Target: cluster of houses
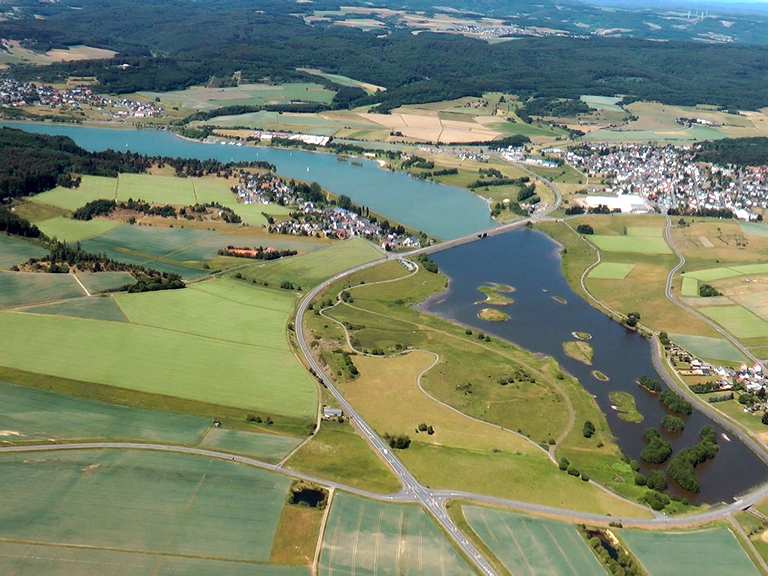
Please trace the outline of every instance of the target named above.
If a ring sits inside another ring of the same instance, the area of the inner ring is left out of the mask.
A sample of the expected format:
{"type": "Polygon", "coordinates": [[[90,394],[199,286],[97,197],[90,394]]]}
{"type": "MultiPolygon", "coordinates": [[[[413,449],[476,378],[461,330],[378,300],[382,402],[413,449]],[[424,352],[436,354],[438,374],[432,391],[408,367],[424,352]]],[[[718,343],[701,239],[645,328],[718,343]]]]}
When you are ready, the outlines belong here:
{"type": "Polygon", "coordinates": [[[116,119],[125,118],[147,118],[161,116],[165,113],[163,108],[155,103],[138,101],[123,97],[118,98],[108,97],[94,93],[92,88],[88,86],[76,86],[61,90],[52,86],[26,82],[20,82],[10,78],[0,79],[0,106],[18,108],[30,106],[39,106],[54,109],[80,110],[85,107],[103,111],[108,115],[116,119]]]}
{"type": "Polygon", "coordinates": [[[764,167],[723,166],[696,161],[696,150],[691,146],[681,146],[646,144],[586,144],[565,152],[564,159],[587,175],[592,185],[601,188],[602,192],[617,197],[628,195],[642,199],[663,213],[672,208],[692,212],[703,210],[731,210],[738,219],[751,220],[757,217],[756,210],[768,207],[768,169],[764,167]]]}
{"type": "Polygon", "coordinates": [[[532,156],[526,153],[525,149],[522,147],[509,146],[500,150],[499,153],[504,159],[510,162],[520,163],[528,165],[546,168],[557,168],[559,165],[558,161],[538,156],[532,156]]]}
{"type": "Polygon", "coordinates": [[[248,205],[275,204],[286,206],[297,204],[300,200],[294,189],[281,178],[274,173],[270,172],[259,174],[244,172],[240,174],[239,182],[232,190],[241,202],[248,205]]]}
{"type": "Polygon", "coordinates": [[[751,366],[744,364],[737,368],[716,366],[698,358],[686,350],[672,343],[668,352],[680,376],[709,378],[708,382],[712,385],[711,392],[741,390],[755,394],[768,389],[768,378],[764,375],[762,367],[758,364],[751,366]],[[681,364],[688,368],[681,368],[681,364]]]}
{"type": "Polygon", "coordinates": [[[272,204],[295,207],[287,219],[274,219],[267,227],[271,233],[339,239],[362,237],[379,243],[384,248],[389,250],[418,248],[422,245],[419,239],[406,233],[401,227],[396,228],[384,227],[379,223],[350,210],[329,203],[308,201],[283,179],[271,172],[258,174],[242,171],[237,185],[233,189],[240,202],[251,205],[272,204]]]}
{"type": "Polygon", "coordinates": [[[305,236],[323,237],[334,239],[347,239],[355,237],[362,237],[379,243],[385,250],[410,249],[420,248],[421,244],[419,239],[409,235],[402,229],[383,228],[378,222],[374,222],[350,210],[329,204],[318,204],[311,202],[302,202],[297,206],[296,210],[291,213],[290,218],[269,224],[267,228],[272,233],[305,236]]]}

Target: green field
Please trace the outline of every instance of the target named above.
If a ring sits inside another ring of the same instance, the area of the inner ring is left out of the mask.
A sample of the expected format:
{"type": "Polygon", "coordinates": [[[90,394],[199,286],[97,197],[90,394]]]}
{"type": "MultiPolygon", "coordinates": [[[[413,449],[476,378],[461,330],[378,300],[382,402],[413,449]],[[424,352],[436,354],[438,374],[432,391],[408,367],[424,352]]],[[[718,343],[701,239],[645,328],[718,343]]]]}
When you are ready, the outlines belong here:
{"type": "MultiPolygon", "coordinates": [[[[83,546],[106,552],[113,549],[201,559],[210,558],[263,564],[269,561],[273,540],[290,482],[287,478],[240,465],[188,455],[134,451],[75,451],[55,454],[24,454],[1,456],[0,463],[6,496],[0,526],[0,539],[51,544],[47,555],[56,559],[58,546],[83,546]]],[[[257,565],[253,565],[253,573],[259,573],[257,565]]]]}
{"type": "Polygon", "coordinates": [[[0,403],[3,407],[2,429],[0,440],[19,442],[53,440],[135,440],[185,444],[196,444],[210,425],[210,421],[199,417],[145,410],[67,396],[46,391],[23,387],[0,381],[0,403]]]}
{"type": "Polygon", "coordinates": [[[589,240],[596,245],[599,249],[610,252],[645,254],[672,254],[671,250],[663,238],[655,237],[629,236],[597,235],[590,235],[589,240]]]}
{"type": "Polygon", "coordinates": [[[685,297],[699,297],[699,287],[697,279],[689,276],[682,277],[681,295],[685,297]]]}
{"type": "Polygon", "coordinates": [[[29,544],[0,542],[0,572],[17,576],[120,576],[205,576],[213,575],[222,576],[309,576],[310,572],[307,567],[243,563],[221,560],[167,556],[110,550],[79,548],[51,547],[44,544],[29,544]]]}
{"type": "Polygon", "coordinates": [[[648,532],[628,530],[620,532],[621,538],[651,576],[674,576],[692,574],[699,576],[756,576],[760,573],[751,562],[730,530],[720,527],[693,532],[648,532]]]}
{"type": "Polygon", "coordinates": [[[246,455],[268,462],[278,462],[291,452],[300,442],[299,438],[241,431],[218,428],[212,428],[205,437],[201,445],[207,448],[246,455]]]}
{"type": "Polygon", "coordinates": [[[741,362],[745,360],[744,356],[738,349],[725,339],[688,335],[669,334],[672,341],[700,358],[711,360],[717,360],[731,362],[741,362]]]}
{"type": "Polygon", "coordinates": [[[685,278],[693,278],[700,281],[708,282],[748,275],[753,275],[768,274],[768,264],[748,264],[744,265],[739,265],[724,267],[719,267],[687,272],[682,276],[685,278]]]}
{"type": "Polygon", "coordinates": [[[99,320],[122,322],[127,320],[124,314],[115,301],[113,297],[109,296],[102,296],[98,297],[89,297],[75,298],[61,302],[42,305],[24,309],[24,313],[36,314],[66,316],[99,320]]]}
{"type": "Polygon", "coordinates": [[[605,110],[617,112],[623,112],[622,108],[617,104],[622,100],[621,98],[604,96],[587,95],[583,95],[579,98],[589,106],[597,110],[605,110]]]}
{"type": "Polygon", "coordinates": [[[289,281],[305,289],[315,285],[341,271],[383,257],[382,251],[373,244],[358,237],[350,240],[336,242],[328,247],[309,254],[253,265],[242,271],[244,277],[278,286],[284,281],[289,281]]]}
{"type": "Polygon", "coordinates": [[[201,86],[193,86],[183,90],[164,92],[140,92],[142,96],[152,99],[159,98],[165,107],[174,106],[199,110],[209,110],[225,106],[242,105],[256,106],[270,104],[284,104],[297,101],[330,104],[336,92],[319,84],[307,82],[305,83],[268,84],[242,84],[234,87],[212,88],[201,86]]]}
{"type": "Polygon", "coordinates": [[[521,574],[533,576],[568,576],[604,574],[605,572],[575,526],[548,520],[536,519],[500,510],[474,506],[463,506],[462,510],[467,521],[471,527],[511,574],[521,574]]]}
{"type": "Polygon", "coordinates": [[[28,334],[27,338],[11,339],[0,351],[0,365],[23,370],[152,393],[264,412],[276,418],[312,419],[315,412],[316,398],[315,384],[294,357],[287,340],[286,325],[293,303],[290,295],[219,280],[181,290],[119,296],[119,302],[130,322],[111,322],[68,317],[10,313],[0,313],[0,328],[7,333],[28,334]],[[45,350],[45,362],[40,361],[40,350],[45,350]]]}
{"type": "Polygon", "coordinates": [[[608,279],[623,280],[630,274],[635,265],[630,263],[621,263],[601,262],[590,272],[588,277],[592,279],[608,279]]]}
{"type": "Polygon", "coordinates": [[[116,199],[123,201],[140,199],[150,203],[160,204],[185,205],[195,204],[194,186],[192,180],[173,176],[164,176],[144,174],[121,173],[118,178],[116,199]]]}
{"type": "Polygon", "coordinates": [[[0,270],[9,268],[15,265],[23,263],[32,258],[44,256],[48,252],[43,247],[30,241],[13,236],[0,233],[0,270]]]}
{"type": "Polygon", "coordinates": [[[738,338],[753,338],[768,337],[768,322],[759,317],[748,310],[740,306],[714,306],[710,307],[703,307],[698,310],[718,323],[738,338]]]}
{"type": "Polygon", "coordinates": [[[135,280],[131,274],[127,272],[98,272],[94,273],[88,272],[78,272],[77,276],[90,293],[94,293],[110,291],[134,284],[135,280]]]}
{"type": "Polygon", "coordinates": [[[30,198],[33,203],[44,204],[71,211],[75,210],[92,201],[99,199],[114,199],[116,195],[117,184],[118,180],[114,178],[84,175],[79,186],[73,189],[60,187],[38,194],[30,198]]]}
{"type": "Polygon", "coordinates": [[[453,574],[468,574],[472,571],[453,548],[428,514],[420,507],[410,505],[384,504],[339,492],[334,498],[324,535],[319,566],[319,575],[344,574],[370,575],[379,574],[441,574],[445,576],[453,574]]]}
{"type": "Polygon", "coordinates": [[[76,220],[64,217],[57,217],[46,220],[37,223],[38,228],[49,237],[68,242],[76,242],[86,240],[103,234],[120,225],[118,221],[100,220],[95,219],[87,221],[76,220]]]}
{"type": "Polygon", "coordinates": [[[72,275],[66,274],[26,273],[22,272],[0,272],[0,307],[8,307],[21,306],[35,303],[83,296],[83,292],[72,275]]]}

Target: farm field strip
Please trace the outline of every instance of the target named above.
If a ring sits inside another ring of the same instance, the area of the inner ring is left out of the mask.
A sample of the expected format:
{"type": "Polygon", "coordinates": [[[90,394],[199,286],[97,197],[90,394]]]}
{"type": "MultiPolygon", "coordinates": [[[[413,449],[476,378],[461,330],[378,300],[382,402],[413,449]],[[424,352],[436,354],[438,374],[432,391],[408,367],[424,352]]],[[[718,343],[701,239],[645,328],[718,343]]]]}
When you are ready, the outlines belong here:
{"type": "Polygon", "coordinates": [[[65,316],[117,322],[123,322],[128,321],[113,296],[102,296],[100,297],[87,297],[75,298],[43,305],[23,308],[23,313],[61,316],[65,316]]]}
{"type": "Polygon", "coordinates": [[[697,279],[689,276],[685,276],[682,278],[681,295],[685,297],[699,297],[699,287],[697,279]]]}
{"type": "Polygon", "coordinates": [[[183,290],[119,295],[118,301],[129,320],[152,325],[8,312],[0,313],[0,327],[13,333],[29,334],[30,338],[14,339],[0,351],[0,365],[67,378],[111,385],[129,389],[254,410],[295,418],[311,418],[315,411],[316,389],[311,378],[296,361],[287,341],[286,326],[293,296],[221,279],[183,290]],[[49,350],[45,364],[39,363],[40,349],[49,350]]]}
{"type": "Polygon", "coordinates": [[[226,462],[179,454],[138,451],[86,450],[52,454],[3,455],[0,460],[8,498],[3,508],[0,539],[87,546],[98,549],[108,549],[253,562],[269,562],[274,535],[291,480],[275,474],[226,462]]]}
{"type": "Polygon", "coordinates": [[[738,338],[753,338],[768,337],[768,322],[741,306],[713,306],[698,308],[701,312],[722,326],[738,338]]]}
{"type": "Polygon", "coordinates": [[[709,282],[742,276],[768,274],[768,264],[761,263],[759,264],[752,264],[716,267],[684,273],[682,278],[692,278],[701,281],[709,282]]]}
{"type": "Polygon", "coordinates": [[[38,228],[49,237],[68,242],[76,242],[91,239],[106,233],[115,228],[119,227],[121,224],[116,221],[95,219],[87,221],[76,220],[60,216],[45,220],[37,223],[38,228]]]}
{"type": "Polygon", "coordinates": [[[378,574],[441,574],[445,576],[467,574],[470,569],[435,524],[431,517],[419,506],[399,504],[384,504],[339,492],[334,498],[324,534],[318,572],[320,575],[343,574],[373,575],[378,574]]]}
{"type": "Polygon", "coordinates": [[[681,574],[695,574],[699,576],[756,576],[761,574],[752,563],[731,531],[723,527],[718,527],[694,532],[646,532],[630,530],[621,531],[619,535],[651,576],[675,576],[681,574]]]}
{"type": "Polygon", "coordinates": [[[537,519],[499,510],[474,506],[463,506],[462,510],[470,526],[512,574],[523,574],[533,576],[575,576],[583,574],[605,574],[604,570],[574,526],[549,520],[537,519]]]}
{"type": "Polygon", "coordinates": [[[589,273],[588,278],[593,279],[600,279],[623,280],[629,275],[634,268],[636,264],[625,263],[601,262],[589,273]]]}
{"type": "Polygon", "coordinates": [[[42,246],[27,240],[4,234],[0,234],[0,270],[8,269],[15,265],[23,263],[32,258],[44,256],[48,252],[42,246]]]}
{"type": "Polygon", "coordinates": [[[0,308],[26,305],[41,302],[80,297],[84,294],[73,276],[69,274],[51,274],[16,272],[0,272],[0,308]]]}
{"type": "Polygon", "coordinates": [[[691,335],[669,334],[672,341],[698,357],[710,360],[718,360],[732,362],[741,362],[745,360],[744,356],[735,346],[725,339],[691,335]]]}
{"type": "Polygon", "coordinates": [[[672,251],[663,238],[657,237],[602,235],[597,234],[589,236],[590,242],[594,243],[598,248],[607,252],[631,253],[640,254],[672,254],[672,251]]]}

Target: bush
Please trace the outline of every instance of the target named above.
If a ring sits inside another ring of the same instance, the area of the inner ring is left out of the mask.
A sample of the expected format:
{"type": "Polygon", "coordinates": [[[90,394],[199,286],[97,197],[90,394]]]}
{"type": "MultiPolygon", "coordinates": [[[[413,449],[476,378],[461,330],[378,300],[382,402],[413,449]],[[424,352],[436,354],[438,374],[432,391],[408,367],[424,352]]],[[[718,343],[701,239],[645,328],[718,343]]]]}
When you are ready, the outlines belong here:
{"type": "Polygon", "coordinates": [[[635,474],[635,478],[634,480],[636,485],[640,486],[644,486],[647,485],[647,480],[646,476],[639,472],[635,474]]]}
{"type": "Polygon", "coordinates": [[[572,476],[576,477],[580,476],[580,472],[579,471],[575,466],[572,465],[568,467],[567,473],[572,476]]]}
{"type": "Polygon", "coordinates": [[[672,455],[672,448],[670,443],[664,439],[658,431],[654,429],[648,429],[644,435],[644,439],[646,443],[645,447],[641,450],[641,458],[646,462],[654,464],[660,464],[666,461],[672,455]]]}
{"type": "Polygon", "coordinates": [[[565,457],[561,457],[560,461],[559,462],[559,468],[561,471],[565,471],[569,469],[570,464],[569,460],[565,457]]]}
{"type": "Polygon", "coordinates": [[[385,441],[388,443],[391,448],[396,449],[406,449],[411,445],[411,440],[409,436],[405,435],[391,435],[387,433],[384,436],[385,441]]]}
{"type": "Polygon", "coordinates": [[[671,415],[665,415],[662,421],[662,427],[665,431],[673,433],[681,432],[685,427],[685,421],[681,418],[677,416],[671,415]]]}
{"type": "Polygon", "coordinates": [[[594,234],[594,230],[592,226],[588,224],[579,224],[576,229],[578,233],[586,235],[592,235],[594,234]]]}
{"type": "Polygon", "coordinates": [[[665,477],[663,473],[658,470],[654,470],[648,475],[646,484],[650,489],[661,492],[667,489],[667,482],[665,477]]]}
{"type": "Polygon", "coordinates": [[[643,500],[654,510],[659,511],[665,508],[670,502],[670,498],[666,495],[661,493],[654,490],[650,490],[643,496],[643,500]]]}
{"type": "Polygon", "coordinates": [[[671,391],[667,390],[660,394],[660,400],[669,411],[681,415],[690,415],[692,412],[692,408],[691,404],[678,395],[671,391]]]}
{"type": "Polygon", "coordinates": [[[586,438],[590,438],[594,435],[595,431],[595,429],[594,424],[590,421],[588,420],[584,422],[583,429],[583,436],[586,438]]]}

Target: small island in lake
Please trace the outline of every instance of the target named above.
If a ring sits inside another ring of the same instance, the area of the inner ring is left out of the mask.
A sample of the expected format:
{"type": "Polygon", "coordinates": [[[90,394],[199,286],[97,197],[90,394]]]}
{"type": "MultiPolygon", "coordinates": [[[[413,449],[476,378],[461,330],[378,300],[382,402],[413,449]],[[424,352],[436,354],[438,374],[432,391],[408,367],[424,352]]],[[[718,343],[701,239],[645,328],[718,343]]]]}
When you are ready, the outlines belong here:
{"type": "Polygon", "coordinates": [[[563,343],[563,350],[566,355],[575,360],[587,365],[592,365],[592,362],[594,354],[594,349],[589,343],[579,340],[567,341],[563,343]]]}
{"type": "Polygon", "coordinates": [[[516,289],[513,287],[505,284],[495,283],[488,283],[479,287],[478,290],[485,295],[485,299],[476,303],[481,303],[489,305],[500,306],[505,306],[514,304],[514,300],[504,294],[514,293],[516,289]]]}
{"type": "Polygon", "coordinates": [[[509,315],[504,312],[503,311],[491,308],[484,308],[479,311],[477,315],[480,319],[493,322],[501,322],[505,321],[509,319],[509,315]]]}
{"type": "Polygon", "coordinates": [[[593,370],[592,372],[592,376],[596,379],[603,382],[607,382],[611,380],[610,379],[607,375],[602,372],[598,370],[593,370]]]}
{"type": "Polygon", "coordinates": [[[618,417],[625,421],[633,423],[643,423],[644,417],[637,409],[635,399],[630,393],[617,391],[609,393],[609,398],[612,404],[612,406],[617,412],[618,417]]]}
{"type": "Polygon", "coordinates": [[[584,341],[588,341],[592,339],[592,335],[590,333],[582,331],[574,331],[571,333],[576,339],[584,341]]]}

